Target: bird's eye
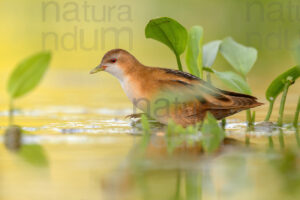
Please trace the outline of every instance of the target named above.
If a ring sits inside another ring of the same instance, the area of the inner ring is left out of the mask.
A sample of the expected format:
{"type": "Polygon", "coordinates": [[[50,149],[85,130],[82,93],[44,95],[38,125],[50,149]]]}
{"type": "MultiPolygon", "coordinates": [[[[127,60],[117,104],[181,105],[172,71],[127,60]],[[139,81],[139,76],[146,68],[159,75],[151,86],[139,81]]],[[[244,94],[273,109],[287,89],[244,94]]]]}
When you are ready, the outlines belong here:
{"type": "Polygon", "coordinates": [[[118,60],[116,58],[112,58],[110,61],[112,63],[114,63],[118,60]]]}

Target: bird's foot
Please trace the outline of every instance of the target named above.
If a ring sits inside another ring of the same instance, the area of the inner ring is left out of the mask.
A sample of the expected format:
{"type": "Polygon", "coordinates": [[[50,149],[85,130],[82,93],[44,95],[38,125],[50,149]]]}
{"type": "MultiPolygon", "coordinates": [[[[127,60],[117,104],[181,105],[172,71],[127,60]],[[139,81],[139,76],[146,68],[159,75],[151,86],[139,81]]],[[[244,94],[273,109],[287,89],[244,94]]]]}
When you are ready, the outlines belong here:
{"type": "Polygon", "coordinates": [[[124,118],[126,119],[129,118],[130,119],[137,118],[141,118],[142,115],[146,113],[135,113],[133,114],[128,115],[124,118]]]}

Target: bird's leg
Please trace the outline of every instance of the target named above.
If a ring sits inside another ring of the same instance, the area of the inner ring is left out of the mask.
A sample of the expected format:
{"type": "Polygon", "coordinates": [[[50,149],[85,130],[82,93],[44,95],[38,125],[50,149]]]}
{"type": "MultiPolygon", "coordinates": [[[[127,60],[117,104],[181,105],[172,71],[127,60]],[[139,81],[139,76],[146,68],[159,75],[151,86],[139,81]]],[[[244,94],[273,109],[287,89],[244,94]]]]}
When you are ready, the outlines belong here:
{"type": "Polygon", "coordinates": [[[132,113],[134,114],[127,115],[125,118],[125,119],[128,118],[130,119],[135,118],[141,118],[142,115],[146,113],[132,113]]]}

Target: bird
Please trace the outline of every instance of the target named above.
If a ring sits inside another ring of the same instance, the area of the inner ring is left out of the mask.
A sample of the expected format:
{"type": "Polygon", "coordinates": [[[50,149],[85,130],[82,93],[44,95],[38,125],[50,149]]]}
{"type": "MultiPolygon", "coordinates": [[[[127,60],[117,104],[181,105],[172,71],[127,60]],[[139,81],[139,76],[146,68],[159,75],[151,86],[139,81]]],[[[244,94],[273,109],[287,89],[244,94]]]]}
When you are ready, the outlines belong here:
{"type": "Polygon", "coordinates": [[[145,66],[131,54],[127,51],[122,49],[112,49],[104,55],[99,65],[90,72],[91,75],[101,71],[106,71],[118,79],[125,93],[134,106],[159,122],[163,124],[168,124],[171,120],[176,123],[185,127],[196,124],[203,121],[208,111],[218,120],[222,119],[239,112],[262,105],[262,103],[258,102],[256,97],[250,95],[218,89],[210,83],[203,80],[198,77],[186,72],[165,68],[145,66]]]}

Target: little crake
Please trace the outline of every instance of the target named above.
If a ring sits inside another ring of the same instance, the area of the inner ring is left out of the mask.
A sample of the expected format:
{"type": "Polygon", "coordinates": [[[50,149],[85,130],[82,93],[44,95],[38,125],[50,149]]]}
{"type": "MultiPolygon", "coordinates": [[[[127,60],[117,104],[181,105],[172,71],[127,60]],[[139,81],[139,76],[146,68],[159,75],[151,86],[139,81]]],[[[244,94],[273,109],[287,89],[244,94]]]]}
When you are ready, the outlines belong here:
{"type": "Polygon", "coordinates": [[[120,49],[114,49],[105,54],[99,66],[92,70],[91,74],[101,71],[105,71],[116,77],[119,81],[124,91],[133,104],[140,109],[163,124],[167,124],[171,119],[176,123],[185,126],[197,123],[204,119],[206,113],[209,112],[213,114],[216,119],[221,119],[241,111],[261,105],[262,103],[257,102],[255,97],[248,95],[221,90],[215,87],[199,78],[188,73],[170,69],[154,67],[149,67],[142,64],[132,55],[127,51],[120,49]]]}

